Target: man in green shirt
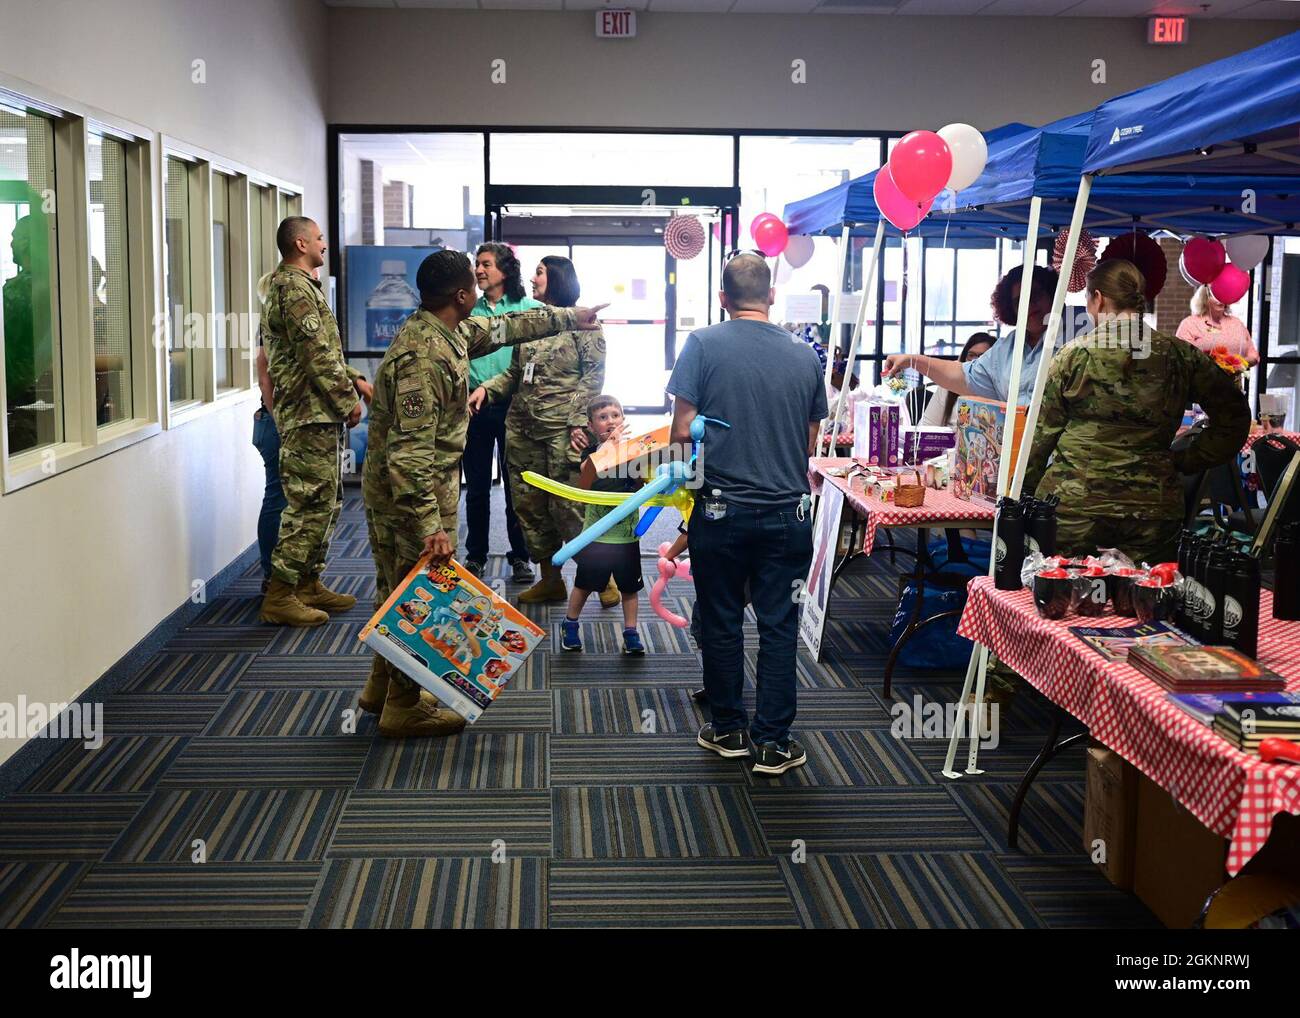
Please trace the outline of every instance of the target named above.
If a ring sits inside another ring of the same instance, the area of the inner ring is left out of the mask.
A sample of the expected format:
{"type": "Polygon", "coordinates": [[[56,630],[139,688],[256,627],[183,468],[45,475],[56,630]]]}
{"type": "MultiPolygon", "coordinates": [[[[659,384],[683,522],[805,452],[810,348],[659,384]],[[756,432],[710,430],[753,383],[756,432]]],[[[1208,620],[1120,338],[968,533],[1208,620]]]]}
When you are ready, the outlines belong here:
{"type": "MultiPolygon", "coordinates": [[[[505,420],[511,401],[507,400],[485,407],[471,418],[465,443],[463,467],[466,482],[465,505],[467,530],[465,566],[478,575],[482,574],[489,550],[492,463],[495,456],[504,491],[506,524],[510,547],[507,557],[512,569],[512,581],[518,583],[531,583],[534,578],[525,537],[514,510],[510,487],[507,480],[505,420]]],[[[482,294],[472,310],[474,316],[494,316],[540,308],[543,304],[526,296],[519,262],[508,245],[488,242],[477,248],[474,277],[482,294]]],[[[509,367],[513,349],[506,346],[469,362],[469,388],[471,392],[509,367]]]]}

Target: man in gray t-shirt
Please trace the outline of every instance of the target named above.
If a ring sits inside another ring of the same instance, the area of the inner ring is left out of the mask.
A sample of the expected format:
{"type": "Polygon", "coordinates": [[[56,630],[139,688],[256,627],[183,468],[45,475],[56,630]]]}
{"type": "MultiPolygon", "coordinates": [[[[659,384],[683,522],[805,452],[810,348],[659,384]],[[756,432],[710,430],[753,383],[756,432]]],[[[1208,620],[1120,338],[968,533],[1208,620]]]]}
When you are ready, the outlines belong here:
{"type": "Polygon", "coordinates": [[[691,421],[698,415],[726,422],[729,428],[709,423],[699,459],[704,481],[697,491],[688,537],[700,619],[704,681],[713,720],[699,731],[699,744],[725,757],[754,756],[754,773],[775,775],[807,762],[804,750],[789,736],[796,709],[795,663],[798,623],[797,581],[805,579],[813,553],[806,464],[828,406],[818,356],[803,341],[767,321],[773,299],[769,269],[761,255],[745,253],[732,258],[723,270],[721,302],[732,319],[690,334],[666,388],[675,399],[671,441],[687,446],[691,421]],[[756,710],[751,726],[742,702],[744,671],[742,627],[747,583],[760,628],[756,710]]]}

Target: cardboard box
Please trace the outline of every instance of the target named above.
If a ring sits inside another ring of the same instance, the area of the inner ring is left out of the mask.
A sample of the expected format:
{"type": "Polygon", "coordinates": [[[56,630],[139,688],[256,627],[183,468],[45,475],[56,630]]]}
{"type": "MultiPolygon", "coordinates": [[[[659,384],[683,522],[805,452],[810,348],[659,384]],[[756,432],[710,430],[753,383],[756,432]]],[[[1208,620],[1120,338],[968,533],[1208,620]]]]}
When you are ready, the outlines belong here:
{"type": "MultiPolygon", "coordinates": [[[[1000,455],[1003,447],[1007,405],[1001,402],[964,395],[956,401],[956,456],[952,490],[957,497],[991,506],[995,504],[1000,455]]],[[[1027,407],[1016,407],[1010,452],[1013,466],[1023,434],[1027,407]]]]}
{"type": "Polygon", "coordinates": [[[610,474],[618,467],[631,461],[666,448],[669,444],[671,425],[664,425],[659,428],[634,437],[624,439],[611,448],[602,447],[593,452],[590,458],[596,470],[603,475],[610,474]]]}
{"type": "Polygon", "coordinates": [[[1115,752],[1101,745],[1092,745],[1087,752],[1083,839],[1084,851],[1113,885],[1124,890],[1132,890],[1136,834],[1137,794],[1138,771],[1115,752]]]}
{"type": "Polygon", "coordinates": [[[900,436],[901,428],[901,408],[898,403],[881,400],[863,400],[856,403],[854,411],[854,439],[852,456],[872,466],[893,467],[901,466],[900,436]]]}
{"type": "Polygon", "coordinates": [[[1199,916],[1209,895],[1226,881],[1227,840],[1208,830],[1197,818],[1176,802],[1174,796],[1144,775],[1138,774],[1137,836],[1132,888],[1141,901],[1169,928],[1189,928],[1199,916]]]}
{"type": "Polygon", "coordinates": [[[428,556],[421,559],[360,632],[359,639],[472,724],[494,700],[545,636],[545,632],[454,560],[430,571],[428,556]]]}
{"type": "Polygon", "coordinates": [[[902,465],[918,465],[943,454],[956,445],[956,436],[952,428],[945,427],[919,426],[901,429],[901,447],[902,465]]]}

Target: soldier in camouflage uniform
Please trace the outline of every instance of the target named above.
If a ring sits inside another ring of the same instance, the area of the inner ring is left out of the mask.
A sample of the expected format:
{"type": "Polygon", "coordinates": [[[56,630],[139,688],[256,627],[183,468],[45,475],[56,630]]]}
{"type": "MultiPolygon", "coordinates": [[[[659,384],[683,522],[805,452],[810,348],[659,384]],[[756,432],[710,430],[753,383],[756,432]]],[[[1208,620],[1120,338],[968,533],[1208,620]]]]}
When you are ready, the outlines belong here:
{"type": "Polygon", "coordinates": [[[1117,259],[1103,262],[1088,276],[1088,311],[1101,326],[1067,344],[1051,361],[1022,491],[1058,495],[1058,549],[1067,555],[1087,554],[1108,546],[1120,549],[1136,562],[1174,561],[1185,512],[1182,474],[1194,474],[1231,459],[1239,452],[1249,432],[1250,412],[1244,397],[1227,374],[1211,358],[1190,344],[1147,328],[1142,321],[1144,279],[1130,262],[1117,259]],[[1170,446],[1188,405],[1195,401],[1209,414],[1209,426],[1183,451],[1171,453],[1170,446]]]}
{"type": "MultiPolygon", "coordinates": [[[[475,390],[470,399],[471,411],[481,404],[511,399],[506,425],[509,477],[515,510],[524,531],[530,557],[541,565],[541,581],[519,595],[519,603],[563,602],[569,596],[559,569],[550,560],[563,544],[581,532],[584,516],[580,504],[549,494],[526,483],[521,476],[526,469],[566,484],[577,485],[581,454],[575,442],[586,443],[587,405],[602,391],[605,369],[605,339],[601,329],[569,332],[514,347],[510,367],[475,390]]],[[[557,256],[543,258],[533,282],[535,295],[551,306],[568,307],[575,305],[580,292],[570,259],[557,256]]],[[[619,601],[615,587],[613,604],[619,601]]]]}
{"type": "MultiPolygon", "coordinates": [[[[492,318],[468,317],[477,297],[469,260],[462,252],[440,251],[424,259],[417,276],[423,306],[406,320],[386,352],[376,377],[363,479],[368,530],[377,571],[377,605],[381,605],[423,554],[430,553],[436,563],[445,562],[456,549],[459,470],[468,424],[468,361],[505,344],[520,343],[576,328],[597,328],[595,311],[581,308],[536,310],[492,318]]],[[[450,710],[439,709],[434,699],[377,655],[359,704],[363,709],[380,712],[379,732],[390,737],[445,735],[462,729],[465,721],[450,710]]]]}
{"type": "Polygon", "coordinates": [[[320,580],[328,549],[328,539],[340,510],[342,491],[339,457],[347,427],[356,423],[362,413],[357,384],[361,374],[347,365],[337,324],[313,272],[324,263],[325,243],[318,227],[310,218],[290,217],[281,222],[276,238],[283,259],[271,277],[261,324],[274,391],[274,418],[281,440],[279,467],[287,505],[281,518],[278,541],[272,556],[272,573],[259,616],[264,622],[292,625],[320,625],[328,619],[327,612],[348,610],[355,604],[355,597],[328,590],[320,580]]]}

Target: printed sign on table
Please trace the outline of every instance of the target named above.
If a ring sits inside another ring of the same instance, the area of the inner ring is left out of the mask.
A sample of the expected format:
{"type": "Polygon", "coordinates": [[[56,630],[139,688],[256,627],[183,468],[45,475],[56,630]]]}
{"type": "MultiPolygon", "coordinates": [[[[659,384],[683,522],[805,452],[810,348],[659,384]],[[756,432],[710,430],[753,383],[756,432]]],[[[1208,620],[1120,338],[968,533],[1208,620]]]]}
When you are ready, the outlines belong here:
{"type": "Polygon", "coordinates": [[[814,547],[813,558],[803,591],[800,621],[800,636],[815,658],[820,660],[822,638],[829,605],[831,579],[837,555],[844,498],[842,490],[834,484],[825,484],[823,488],[814,527],[814,547]]]}
{"type": "Polygon", "coordinates": [[[544,631],[455,561],[429,571],[428,557],[422,558],[360,633],[359,639],[469,722],[475,722],[499,694],[544,637],[544,631]]]}

